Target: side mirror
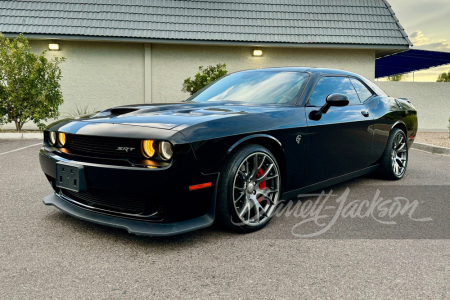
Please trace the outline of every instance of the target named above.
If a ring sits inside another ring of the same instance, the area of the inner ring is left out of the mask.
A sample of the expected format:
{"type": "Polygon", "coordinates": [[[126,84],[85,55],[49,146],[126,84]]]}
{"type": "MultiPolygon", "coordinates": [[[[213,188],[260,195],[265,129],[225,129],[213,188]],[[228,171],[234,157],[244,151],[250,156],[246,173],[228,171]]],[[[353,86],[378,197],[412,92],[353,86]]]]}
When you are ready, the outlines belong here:
{"type": "Polygon", "coordinates": [[[321,110],[316,111],[312,111],[310,114],[310,119],[315,120],[319,120],[321,117],[321,115],[327,113],[330,107],[334,106],[339,107],[347,106],[349,104],[349,100],[347,96],[342,94],[331,94],[326,98],[326,102],[324,106],[319,109],[321,110]]]}
{"type": "Polygon", "coordinates": [[[341,107],[346,106],[349,104],[349,100],[347,96],[342,94],[331,94],[327,97],[326,102],[328,104],[330,105],[328,106],[332,106],[341,107]]]}

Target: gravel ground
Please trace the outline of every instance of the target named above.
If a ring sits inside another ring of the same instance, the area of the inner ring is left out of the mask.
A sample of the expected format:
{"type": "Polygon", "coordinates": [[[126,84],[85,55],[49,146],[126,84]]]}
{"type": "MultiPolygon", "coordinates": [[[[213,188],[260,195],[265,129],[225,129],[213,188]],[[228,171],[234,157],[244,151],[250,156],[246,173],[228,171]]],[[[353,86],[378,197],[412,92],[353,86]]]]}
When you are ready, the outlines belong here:
{"type": "Polygon", "coordinates": [[[450,142],[449,133],[447,132],[419,132],[416,137],[415,142],[419,143],[423,143],[443,147],[450,148],[450,142]]]}
{"type": "MultiPolygon", "coordinates": [[[[131,235],[122,230],[102,226],[79,220],[42,203],[42,198],[53,192],[40,169],[38,158],[39,145],[33,146],[37,141],[0,141],[0,257],[0,299],[250,299],[450,299],[450,214],[450,157],[411,150],[407,173],[402,181],[386,181],[368,176],[331,187],[334,194],[341,195],[349,188],[351,192],[348,202],[354,199],[373,199],[375,190],[381,190],[381,197],[404,196],[411,200],[418,199],[418,206],[412,217],[416,219],[429,217],[433,220],[428,222],[413,221],[405,214],[396,216],[394,224],[382,224],[374,219],[383,217],[376,213],[373,217],[357,218],[339,218],[335,225],[324,235],[311,239],[298,238],[292,234],[293,226],[303,219],[293,215],[275,218],[263,231],[242,235],[225,232],[214,227],[178,236],[166,238],[151,238],[131,235]]],[[[322,212],[331,215],[317,222],[329,224],[334,211],[330,206],[338,202],[331,198],[322,212]]],[[[323,228],[311,222],[296,229],[317,230],[323,228]]]]}

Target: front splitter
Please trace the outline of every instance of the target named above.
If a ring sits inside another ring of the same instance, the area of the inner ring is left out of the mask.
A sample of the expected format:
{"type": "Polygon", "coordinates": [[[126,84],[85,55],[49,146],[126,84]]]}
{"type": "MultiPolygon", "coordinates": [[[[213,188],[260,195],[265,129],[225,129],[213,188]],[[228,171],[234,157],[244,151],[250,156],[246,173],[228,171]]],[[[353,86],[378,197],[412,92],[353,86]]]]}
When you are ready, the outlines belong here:
{"type": "Polygon", "coordinates": [[[214,222],[215,208],[215,192],[207,213],[205,215],[189,220],[173,223],[153,223],[116,217],[93,212],[82,208],[70,203],[65,200],[61,199],[58,195],[54,194],[46,196],[43,200],[46,205],[54,206],[64,212],[74,217],[94,223],[127,230],[130,233],[143,236],[171,236],[185,233],[211,226],[214,222]]]}

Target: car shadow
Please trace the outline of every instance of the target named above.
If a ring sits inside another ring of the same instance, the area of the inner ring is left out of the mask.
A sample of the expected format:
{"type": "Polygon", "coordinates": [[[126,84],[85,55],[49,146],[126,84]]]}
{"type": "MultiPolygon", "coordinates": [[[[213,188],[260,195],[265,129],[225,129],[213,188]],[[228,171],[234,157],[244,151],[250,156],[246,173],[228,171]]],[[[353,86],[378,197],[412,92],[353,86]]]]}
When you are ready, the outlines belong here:
{"type": "MultiPolygon", "coordinates": [[[[114,242],[131,243],[137,246],[148,247],[148,245],[165,247],[172,246],[177,248],[184,247],[188,247],[217,240],[228,239],[236,240],[245,239],[249,239],[280,238],[275,233],[268,236],[265,234],[272,226],[273,221],[270,222],[267,227],[260,231],[252,233],[243,234],[224,230],[215,224],[207,228],[178,235],[162,237],[152,236],[140,236],[128,233],[125,229],[111,227],[104,225],[92,223],[72,216],[58,210],[56,210],[44,217],[54,225],[64,227],[64,230],[69,230],[75,233],[90,237],[97,239],[110,240],[114,242]]],[[[349,185],[357,183],[367,176],[350,180],[324,189],[325,192],[344,189],[349,185]]],[[[291,199],[294,204],[298,202],[306,201],[310,198],[305,198],[301,199],[291,199]]],[[[321,190],[311,193],[319,193],[323,190],[321,190]]],[[[282,223],[275,227],[281,227],[282,223]]],[[[276,223],[280,223],[278,219],[276,223]]]]}
{"type": "MultiPolygon", "coordinates": [[[[52,228],[46,229],[50,232],[57,226],[58,230],[62,230],[67,234],[77,234],[87,238],[91,238],[145,248],[151,247],[156,251],[163,251],[181,249],[229,239],[232,242],[254,239],[296,239],[291,232],[292,227],[302,219],[294,216],[287,216],[276,217],[262,230],[254,233],[244,234],[229,232],[215,226],[179,235],[166,237],[159,237],[137,236],[129,233],[125,230],[92,223],[76,218],[59,211],[55,210],[46,216],[47,221],[51,224],[52,228]]],[[[356,238],[372,238],[397,237],[389,232],[394,227],[386,227],[370,218],[358,219],[347,219],[339,221],[335,227],[326,235],[319,237],[323,239],[356,238]]],[[[395,195],[400,183],[395,186],[382,184],[383,180],[371,173],[362,177],[354,179],[313,192],[310,194],[331,193],[341,195],[349,188],[354,199],[371,199],[379,188],[385,195],[395,195]]],[[[319,200],[316,196],[292,199],[293,205],[299,205],[309,200],[315,203],[319,200]]],[[[305,226],[305,230],[310,230],[315,225],[311,223],[305,226]]],[[[415,193],[409,187],[405,187],[405,191],[415,193]]],[[[425,213],[438,214],[429,210],[425,213]]],[[[423,237],[428,234],[424,228],[423,237]]],[[[447,211],[444,206],[440,211],[447,211]]]]}
{"type": "MultiPolygon", "coordinates": [[[[240,237],[240,234],[225,231],[214,225],[210,227],[191,232],[173,236],[160,237],[140,236],[128,233],[125,229],[109,227],[109,226],[92,223],[72,216],[58,210],[55,210],[45,216],[45,220],[52,224],[52,228],[58,227],[66,232],[65,234],[76,234],[80,236],[104,240],[109,240],[115,243],[133,244],[135,246],[146,247],[150,246],[162,247],[166,250],[172,246],[178,249],[181,247],[189,247],[203,243],[207,243],[212,240],[232,238],[240,237]]],[[[52,232],[52,229],[47,229],[47,232],[52,232]]]]}

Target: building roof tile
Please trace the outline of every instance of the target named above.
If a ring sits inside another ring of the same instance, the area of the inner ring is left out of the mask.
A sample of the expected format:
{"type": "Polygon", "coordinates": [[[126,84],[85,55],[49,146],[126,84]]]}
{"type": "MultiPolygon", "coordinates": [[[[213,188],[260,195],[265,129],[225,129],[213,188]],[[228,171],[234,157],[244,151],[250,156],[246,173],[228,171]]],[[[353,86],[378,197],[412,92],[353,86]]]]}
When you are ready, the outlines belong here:
{"type": "Polygon", "coordinates": [[[109,37],[209,41],[268,43],[321,44],[394,45],[407,46],[411,43],[387,1],[382,0],[204,0],[73,0],[14,0],[0,2],[0,32],[49,35],[72,35],[98,37],[109,37]]]}

